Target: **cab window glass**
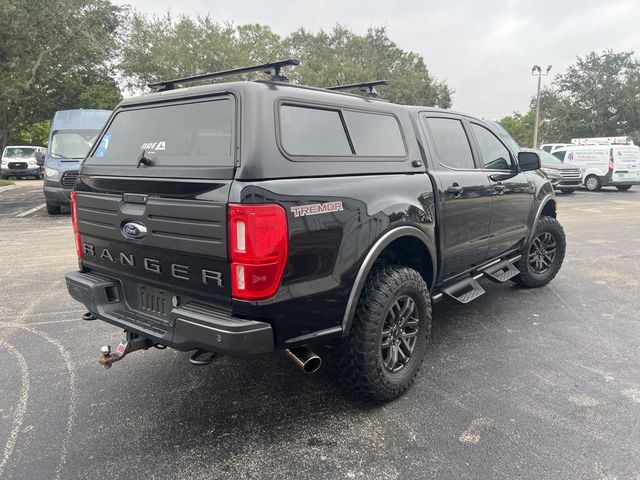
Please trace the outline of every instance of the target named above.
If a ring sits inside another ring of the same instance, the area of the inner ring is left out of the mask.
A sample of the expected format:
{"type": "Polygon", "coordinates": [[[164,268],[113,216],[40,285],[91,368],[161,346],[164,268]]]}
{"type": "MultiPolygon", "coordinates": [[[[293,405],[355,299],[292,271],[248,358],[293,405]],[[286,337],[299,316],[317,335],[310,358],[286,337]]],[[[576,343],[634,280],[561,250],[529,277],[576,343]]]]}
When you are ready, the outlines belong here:
{"type": "Polygon", "coordinates": [[[342,156],[353,155],[339,111],[326,109],[301,107],[289,105],[283,105],[280,109],[281,135],[282,147],[291,155],[311,155],[342,156]]]}
{"type": "Polygon", "coordinates": [[[406,154],[404,143],[398,122],[394,116],[351,111],[344,110],[343,114],[345,122],[353,143],[356,155],[361,156],[376,156],[380,157],[389,156],[405,156],[406,154]]]}
{"type": "Polygon", "coordinates": [[[454,119],[433,117],[425,119],[433,140],[439,163],[447,167],[458,169],[471,169],[475,168],[470,145],[462,124],[460,120],[454,119]]]}
{"type": "Polygon", "coordinates": [[[484,168],[489,169],[510,170],[512,167],[511,157],[509,151],[491,131],[481,125],[475,124],[471,124],[483,159],[484,168]]]}

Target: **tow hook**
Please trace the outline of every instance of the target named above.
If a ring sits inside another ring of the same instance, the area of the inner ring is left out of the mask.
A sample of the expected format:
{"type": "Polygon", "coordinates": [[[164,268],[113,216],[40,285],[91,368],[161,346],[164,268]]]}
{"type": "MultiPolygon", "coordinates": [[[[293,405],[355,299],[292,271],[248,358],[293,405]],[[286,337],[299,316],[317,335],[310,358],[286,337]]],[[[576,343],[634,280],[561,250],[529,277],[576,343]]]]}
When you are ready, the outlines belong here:
{"type": "Polygon", "coordinates": [[[117,347],[115,352],[111,353],[111,345],[106,345],[101,348],[101,354],[99,358],[99,363],[108,369],[116,362],[121,360],[130,353],[143,349],[145,350],[154,345],[151,341],[145,338],[129,332],[125,331],[126,335],[126,340],[121,341],[117,347]]]}

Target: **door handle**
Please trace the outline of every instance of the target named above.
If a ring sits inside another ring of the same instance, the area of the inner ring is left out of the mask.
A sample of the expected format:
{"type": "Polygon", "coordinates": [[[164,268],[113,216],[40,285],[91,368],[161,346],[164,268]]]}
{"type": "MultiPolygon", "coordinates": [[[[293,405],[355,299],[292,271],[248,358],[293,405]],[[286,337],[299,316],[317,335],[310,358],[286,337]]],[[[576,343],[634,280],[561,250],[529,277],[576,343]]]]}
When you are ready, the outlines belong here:
{"type": "Polygon", "coordinates": [[[455,183],[447,188],[447,192],[452,194],[457,197],[458,196],[460,196],[463,192],[463,187],[460,186],[456,183],[455,183]]]}
{"type": "Polygon", "coordinates": [[[500,183],[497,183],[492,186],[492,187],[495,192],[499,194],[502,194],[506,188],[504,184],[500,183]]]}

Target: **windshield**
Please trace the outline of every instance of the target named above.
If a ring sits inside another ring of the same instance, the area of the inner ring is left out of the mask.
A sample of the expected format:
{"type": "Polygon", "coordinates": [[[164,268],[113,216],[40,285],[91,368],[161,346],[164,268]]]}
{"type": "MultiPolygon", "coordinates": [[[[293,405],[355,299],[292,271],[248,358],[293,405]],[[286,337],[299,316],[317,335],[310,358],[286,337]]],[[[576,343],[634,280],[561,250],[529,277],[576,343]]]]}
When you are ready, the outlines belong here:
{"type": "Polygon", "coordinates": [[[3,156],[7,158],[20,158],[33,157],[35,150],[35,148],[11,147],[7,147],[4,152],[3,156]]]}
{"type": "Polygon", "coordinates": [[[563,165],[563,162],[553,155],[543,150],[536,150],[539,155],[541,160],[541,164],[546,165],[554,165],[558,166],[563,165]]]}
{"type": "Polygon", "coordinates": [[[78,129],[76,130],[63,130],[54,132],[51,141],[50,154],[52,158],[77,159],[83,159],[90,149],[100,131],[99,129],[78,129]]]}
{"type": "Polygon", "coordinates": [[[87,161],[89,165],[102,165],[137,166],[141,157],[147,158],[151,164],[157,167],[226,167],[233,166],[233,149],[232,134],[234,119],[232,101],[228,98],[215,100],[178,104],[122,111],[116,114],[95,151],[87,161]]]}

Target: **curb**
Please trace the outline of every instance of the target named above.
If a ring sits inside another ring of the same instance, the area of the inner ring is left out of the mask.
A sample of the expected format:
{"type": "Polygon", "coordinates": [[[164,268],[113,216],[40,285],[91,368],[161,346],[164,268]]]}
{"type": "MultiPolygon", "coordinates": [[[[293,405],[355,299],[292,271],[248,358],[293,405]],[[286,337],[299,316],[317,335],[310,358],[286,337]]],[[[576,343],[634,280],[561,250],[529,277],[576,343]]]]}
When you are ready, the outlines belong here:
{"type": "Polygon", "coordinates": [[[1,187],[0,188],[0,193],[11,190],[19,188],[18,187],[18,185],[14,184],[13,185],[9,185],[1,187]]]}

